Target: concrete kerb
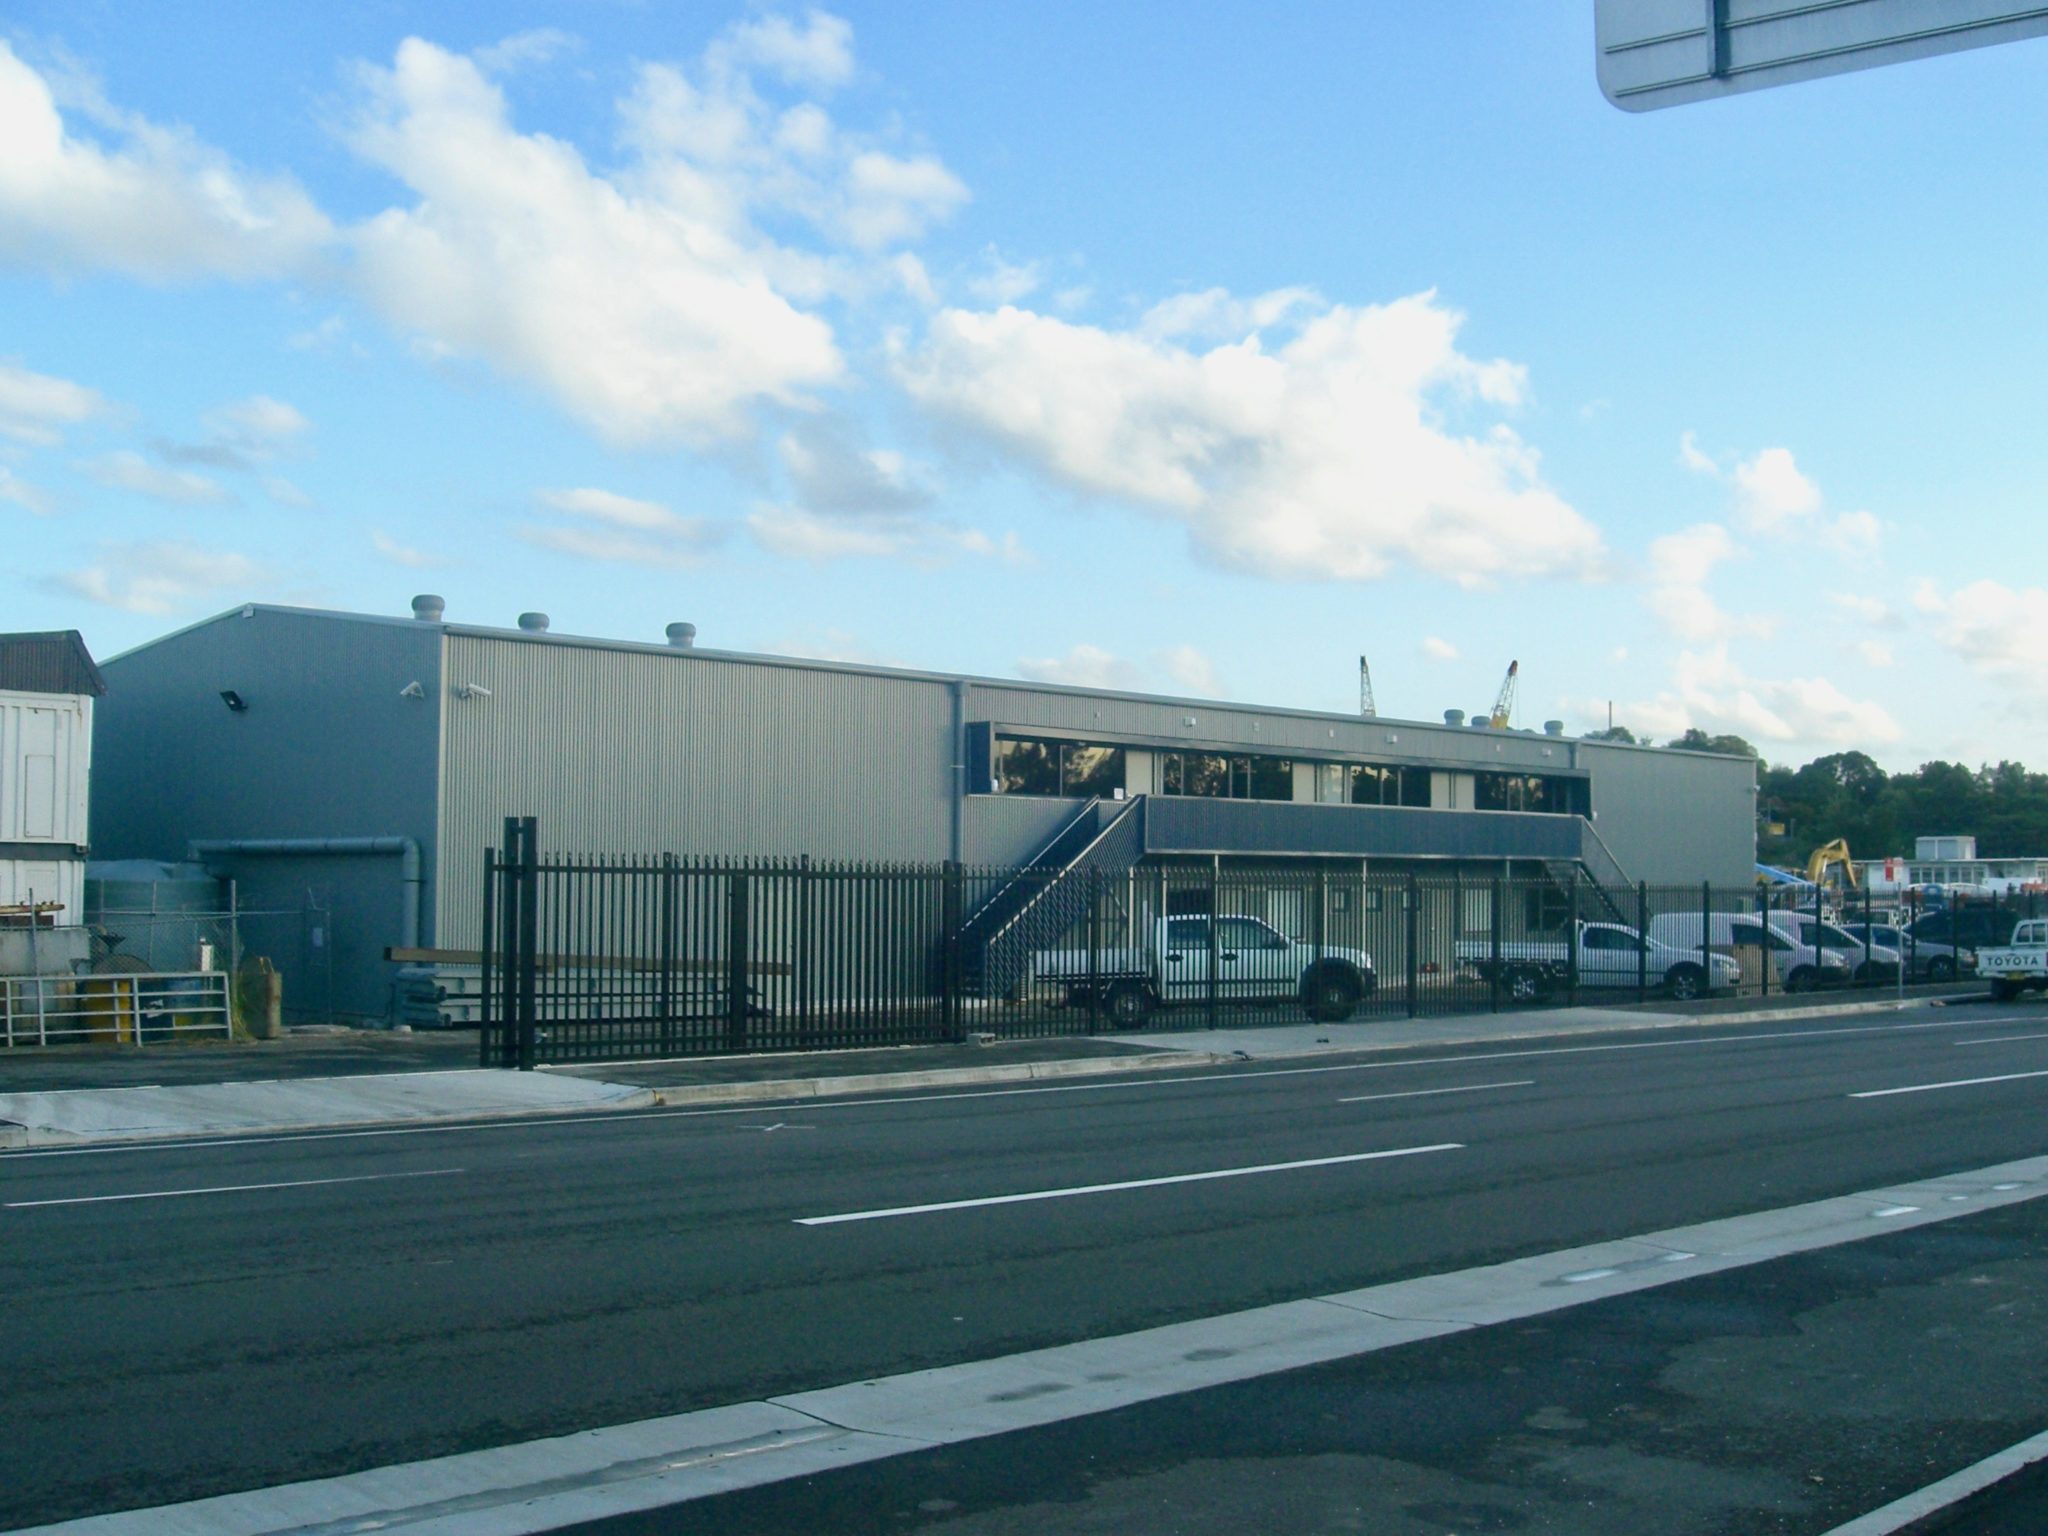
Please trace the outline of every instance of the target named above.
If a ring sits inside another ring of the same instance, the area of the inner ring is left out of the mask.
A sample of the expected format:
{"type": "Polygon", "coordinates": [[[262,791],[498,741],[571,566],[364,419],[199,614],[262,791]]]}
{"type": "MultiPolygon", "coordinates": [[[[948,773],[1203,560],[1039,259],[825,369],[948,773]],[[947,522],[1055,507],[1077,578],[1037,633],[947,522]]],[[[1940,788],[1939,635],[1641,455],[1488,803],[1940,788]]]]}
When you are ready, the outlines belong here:
{"type": "Polygon", "coordinates": [[[1214,1066],[1237,1058],[1212,1052],[1162,1051],[1142,1056],[1082,1058],[1019,1064],[679,1086],[653,1089],[658,1103],[666,1107],[728,1103],[799,1100],[929,1088],[966,1087],[1214,1066]]]}

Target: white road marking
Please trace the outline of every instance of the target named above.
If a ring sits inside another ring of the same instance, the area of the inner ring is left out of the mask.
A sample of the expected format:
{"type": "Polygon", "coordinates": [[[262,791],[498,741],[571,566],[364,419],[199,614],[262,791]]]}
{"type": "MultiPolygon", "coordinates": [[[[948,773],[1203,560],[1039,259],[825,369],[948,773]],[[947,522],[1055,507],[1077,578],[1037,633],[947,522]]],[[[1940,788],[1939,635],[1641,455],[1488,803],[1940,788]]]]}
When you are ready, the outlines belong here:
{"type": "Polygon", "coordinates": [[[1208,1171],[1194,1173],[871,1210],[795,1219],[795,1225],[818,1226],[1038,1201],[1333,1166],[1461,1149],[1463,1144],[1449,1143],[1208,1171]]]}
{"type": "Polygon", "coordinates": [[[1963,1046],[2033,1040],[2048,1039],[2048,1034],[2040,1033],[2030,1033],[1987,1038],[1952,1042],[1959,1046],[1963,1046]]]}
{"type": "Polygon", "coordinates": [[[429,1170],[236,1185],[7,1202],[0,1209],[20,1209],[169,1198],[223,1193],[270,1190],[442,1176],[465,1173],[467,1169],[447,1168],[429,1170]]]}
{"type": "MultiPolygon", "coordinates": [[[[1976,1188],[1986,1209],[2048,1195],[2048,1158],[2035,1158],[1932,1179],[1452,1272],[1040,1349],[482,1450],[156,1508],[134,1509],[21,1531],[15,1536],[162,1536],[165,1531],[230,1532],[250,1536],[406,1530],[450,1536],[526,1536],[800,1478],[822,1477],[846,1467],[1054,1423],[1552,1312],[1963,1215],[1936,1200],[1962,1182],[1976,1188]],[[1929,1208],[1883,1228],[1854,1220],[1879,1198],[1923,1200],[1929,1208]]],[[[2048,1453],[2043,1434],[1913,1497],[1917,1500],[1979,1488],[2048,1453]]],[[[1907,1523],[1879,1511],[1828,1536],[1887,1536],[1907,1523]]]]}
{"type": "Polygon", "coordinates": [[[1490,1083],[1340,1098],[1337,1103],[1347,1104],[1511,1088],[1534,1085],[1534,1080],[1519,1080],[1508,1082],[1490,1083]]]}
{"type": "Polygon", "coordinates": [[[18,1159],[91,1156],[172,1150],[191,1150],[334,1140],[535,1130],[588,1125],[637,1126],[652,1121],[758,1114],[771,1107],[801,1107],[806,1113],[973,1099],[1176,1087],[1189,1084],[1254,1080],[1260,1078],[1403,1069],[1426,1066],[1614,1052],[1741,1045],[1761,1041],[1799,1040],[1818,1041],[1846,1035],[1955,1029],[1997,1021],[1965,1020],[1794,1030],[1686,1040],[1665,1040],[1458,1054],[1224,1073],[1178,1074],[1083,1083],[917,1094],[876,1093],[827,1099],[814,1097],[708,1108],[632,1110],[363,1129],[127,1142],[85,1147],[41,1148],[0,1152],[0,1162],[18,1159]]]}
{"type": "Polygon", "coordinates": [[[2043,1432],[1887,1505],[1830,1530],[1822,1536],[1890,1536],[1922,1521],[1929,1515],[1956,1504],[2032,1464],[2048,1457],[2048,1432],[2043,1432]]]}
{"type": "Polygon", "coordinates": [[[1847,1097],[1864,1099],[2021,1080],[2048,1077],[2048,1071],[2029,1072],[1897,1087],[1853,1093],[1847,1097]]]}

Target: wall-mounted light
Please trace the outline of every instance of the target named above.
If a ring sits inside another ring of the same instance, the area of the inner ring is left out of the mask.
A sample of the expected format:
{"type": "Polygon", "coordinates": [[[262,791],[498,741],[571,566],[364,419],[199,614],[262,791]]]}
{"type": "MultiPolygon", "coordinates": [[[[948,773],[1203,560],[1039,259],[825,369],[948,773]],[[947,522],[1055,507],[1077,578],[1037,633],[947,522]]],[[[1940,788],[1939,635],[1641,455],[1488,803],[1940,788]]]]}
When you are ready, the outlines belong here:
{"type": "Polygon", "coordinates": [[[490,698],[492,694],[490,689],[484,685],[473,683],[457,684],[453,691],[456,697],[464,699],[479,698],[490,698]]]}
{"type": "Polygon", "coordinates": [[[219,696],[229,710],[238,713],[244,712],[249,708],[246,700],[235,690],[229,689],[220,691],[219,696]]]}
{"type": "Polygon", "coordinates": [[[424,687],[418,680],[414,680],[399,691],[399,696],[406,699],[423,700],[426,696],[424,687]]]}

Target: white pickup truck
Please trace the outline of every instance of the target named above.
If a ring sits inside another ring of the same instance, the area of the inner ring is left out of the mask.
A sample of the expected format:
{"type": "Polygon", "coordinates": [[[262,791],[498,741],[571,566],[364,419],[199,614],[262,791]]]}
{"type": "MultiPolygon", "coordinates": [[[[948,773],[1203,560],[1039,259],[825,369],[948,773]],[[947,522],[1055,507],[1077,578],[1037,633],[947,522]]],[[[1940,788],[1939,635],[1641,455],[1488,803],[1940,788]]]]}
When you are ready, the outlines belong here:
{"type": "Polygon", "coordinates": [[[1159,919],[1148,944],[1102,949],[1091,956],[1087,948],[1041,951],[1033,958],[1033,980],[1061,987],[1069,1005],[1086,1006],[1094,996],[1112,1025],[1137,1028],[1158,1007],[1205,1002],[1213,991],[1219,1002],[1297,1000],[1316,1022],[1343,1022],[1377,986],[1372,956],[1356,949],[1299,942],[1266,922],[1252,917],[1192,915],[1159,919]]]}
{"type": "Polygon", "coordinates": [[[1508,995],[1516,1001],[1539,1001],[1568,985],[1575,958],[1579,986],[1586,988],[1636,987],[1642,979],[1678,1000],[1695,1000],[1711,990],[1731,988],[1741,981],[1741,966],[1729,956],[1709,950],[1704,967],[1699,950],[1683,950],[1654,939],[1644,939],[1635,928],[1620,924],[1580,922],[1576,934],[1576,950],[1566,939],[1502,942],[1497,965],[1491,939],[1458,940],[1453,948],[1458,960],[1483,979],[1497,979],[1508,995]]]}
{"type": "Polygon", "coordinates": [[[1977,973],[1991,981],[1993,994],[1999,1001],[2009,1001],[2025,990],[2035,989],[2048,990],[2048,919],[2028,919],[2016,925],[2008,945],[1980,948],[1977,952],[1977,973]]]}

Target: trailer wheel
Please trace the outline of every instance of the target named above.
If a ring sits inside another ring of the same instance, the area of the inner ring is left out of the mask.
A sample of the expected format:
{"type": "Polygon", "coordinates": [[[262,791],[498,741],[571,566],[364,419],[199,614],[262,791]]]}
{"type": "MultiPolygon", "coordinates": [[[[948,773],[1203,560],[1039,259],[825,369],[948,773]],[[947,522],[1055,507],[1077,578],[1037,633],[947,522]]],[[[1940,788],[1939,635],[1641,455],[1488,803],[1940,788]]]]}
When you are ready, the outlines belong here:
{"type": "Polygon", "coordinates": [[[1149,989],[1141,984],[1132,982],[1120,982],[1110,988],[1105,999],[1104,1013],[1109,1025],[1119,1029],[1137,1029],[1143,1027],[1153,1011],[1154,1001],[1149,989]]]}
{"type": "Polygon", "coordinates": [[[1509,969],[1504,979],[1506,994],[1511,1001],[1519,1003],[1535,1003],[1545,1000],[1551,992],[1551,979],[1537,966],[1516,966],[1509,969]]]}

